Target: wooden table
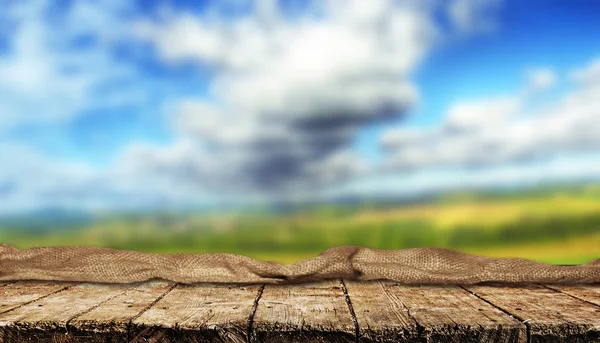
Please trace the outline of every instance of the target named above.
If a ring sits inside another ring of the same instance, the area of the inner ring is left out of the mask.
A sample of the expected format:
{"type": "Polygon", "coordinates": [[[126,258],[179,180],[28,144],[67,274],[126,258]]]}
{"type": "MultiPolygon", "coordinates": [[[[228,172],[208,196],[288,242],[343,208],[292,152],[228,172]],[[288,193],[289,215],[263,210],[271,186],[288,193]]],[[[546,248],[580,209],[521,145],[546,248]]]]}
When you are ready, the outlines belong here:
{"type": "Polygon", "coordinates": [[[399,285],[392,282],[358,282],[343,280],[333,280],[313,284],[285,285],[198,284],[188,285],[160,281],[132,284],[112,284],[66,283],[31,281],[0,283],[0,342],[271,342],[576,342],[600,342],[600,284],[564,286],[541,285],[413,286],[399,285]]]}

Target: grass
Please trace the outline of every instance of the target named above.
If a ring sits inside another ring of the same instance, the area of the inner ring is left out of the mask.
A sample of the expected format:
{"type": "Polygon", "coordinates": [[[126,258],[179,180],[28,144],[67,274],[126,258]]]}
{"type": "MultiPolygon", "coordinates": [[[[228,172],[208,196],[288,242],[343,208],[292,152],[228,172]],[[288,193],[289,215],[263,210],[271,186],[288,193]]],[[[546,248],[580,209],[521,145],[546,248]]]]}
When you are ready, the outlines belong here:
{"type": "Polygon", "coordinates": [[[531,259],[552,264],[581,264],[589,262],[600,257],[600,233],[596,233],[588,236],[579,237],[558,241],[542,242],[535,244],[517,244],[510,246],[501,246],[489,249],[473,248],[464,250],[464,252],[480,255],[499,257],[518,257],[531,259]]]}

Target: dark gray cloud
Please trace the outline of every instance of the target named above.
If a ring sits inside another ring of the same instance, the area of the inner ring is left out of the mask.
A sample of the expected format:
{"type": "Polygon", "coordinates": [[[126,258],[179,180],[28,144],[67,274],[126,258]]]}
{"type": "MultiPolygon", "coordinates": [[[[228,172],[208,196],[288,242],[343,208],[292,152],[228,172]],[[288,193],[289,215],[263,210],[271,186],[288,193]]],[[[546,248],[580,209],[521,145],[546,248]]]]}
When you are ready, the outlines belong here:
{"type": "MultiPolygon", "coordinates": [[[[290,21],[283,20],[278,6],[267,6],[269,11],[259,11],[225,27],[218,24],[218,17],[211,24],[188,14],[174,14],[161,24],[146,22],[139,23],[140,35],[154,43],[159,54],[167,61],[194,60],[201,64],[215,65],[217,72],[211,86],[212,102],[194,99],[183,102],[174,120],[175,126],[182,136],[202,146],[204,150],[199,156],[217,161],[218,169],[229,171],[210,184],[225,188],[230,184],[234,188],[277,193],[295,192],[298,188],[321,186],[342,181],[364,171],[363,163],[358,156],[346,151],[362,128],[371,124],[401,118],[418,100],[418,95],[408,77],[436,39],[436,29],[432,11],[440,9],[429,2],[417,3],[379,0],[370,1],[368,7],[363,0],[314,2],[301,17],[290,21]]],[[[197,157],[193,168],[184,167],[190,162],[163,161],[164,165],[155,169],[173,168],[179,180],[213,180],[201,172],[203,163],[197,157]],[[168,166],[168,163],[182,163],[182,166],[168,166]]]]}
{"type": "Polygon", "coordinates": [[[368,168],[359,156],[348,150],[360,131],[371,124],[400,119],[418,102],[419,96],[409,77],[437,39],[447,33],[439,30],[435,15],[445,15],[461,34],[482,26],[482,22],[474,20],[490,6],[498,7],[499,1],[484,2],[475,0],[445,2],[439,1],[327,0],[311,2],[305,11],[292,20],[287,20],[275,1],[259,1],[255,13],[232,22],[217,16],[208,21],[187,13],[172,13],[164,17],[161,23],[146,21],[138,24],[139,36],[153,43],[158,54],[167,62],[192,61],[213,67],[216,73],[211,85],[211,101],[192,99],[182,102],[174,120],[175,126],[182,136],[203,147],[199,157],[187,156],[194,161],[192,169],[189,161],[163,160],[157,170],[167,174],[170,167],[179,181],[201,184],[207,179],[210,186],[223,189],[251,190],[276,194],[297,192],[299,188],[304,189],[329,186],[361,175],[368,168]],[[204,173],[205,158],[213,161],[223,173],[211,176],[204,173]]]}

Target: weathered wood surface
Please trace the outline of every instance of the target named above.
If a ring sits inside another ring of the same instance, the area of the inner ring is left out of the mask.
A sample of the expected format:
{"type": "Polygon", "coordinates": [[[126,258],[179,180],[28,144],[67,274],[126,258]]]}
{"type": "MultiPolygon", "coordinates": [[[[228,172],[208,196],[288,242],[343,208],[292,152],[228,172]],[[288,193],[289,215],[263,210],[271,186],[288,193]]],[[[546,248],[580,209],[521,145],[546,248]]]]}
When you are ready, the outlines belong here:
{"type": "Polygon", "coordinates": [[[248,331],[248,320],[258,292],[262,288],[258,285],[235,285],[213,284],[203,284],[199,285],[178,285],[141,315],[132,321],[130,336],[131,342],[205,342],[209,341],[246,342],[248,331]]]}
{"type": "Polygon", "coordinates": [[[87,335],[81,336],[76,332],[71,332],[68,325],[70,320],[99,306],[104,302],[122,293],[133,285],[116,285],[109,287],[97,284],[79,284],[64,289],[18,307],[4,313],[0,317],[0,334],[5,342],[71,342],[80,339],[87,339],[87,335]]]}
{"type": "Polygon", "coordinates": [[[339,280],[310,284],[290,285],[268,285],[264,288],[253,319],[253,341],[284,342],[355,342],[355,326],[339,280]]]}
{"type": "Polygon", "coordinates": [[[600,306],[600,285],[552,285],[547,287],[554,289],[563,293],[568,294],[576,298],[578,298],[596,305],[600,306]]]}
{"type": "Polygon", "coordinates": [[[70,331],[77,331],[80,337],[87,336],[86,342],[125,342],[129,341],[129,323],[141,315],[148,309],[168,293],[176,284],[168,282],[149,282],[130,289],[103,303],[99,306],[69,321],[70,331]]]}
{"type": "Polygon", "coordinates": [[[600,306],[593,304],[551,288],[540,285],[529,285],[525,286],[478,286],[464,287],[491,304],[511,314],[526,324],[528,328],[530,342],[600,342],[600,306]]]}
{"type": "Polygon", "coordinates": [[[132,284],[53,283],[36,281],[0,283],[0,343],[17,342],[279,342],[600,342],[600,285],[541,285],[411,286],[390,282],[363,282],[332,280],[313,284],[283,285],[202,284],[186,285],[160,281],[132,284]]]}
{"type": "Polygon", "coordinates": [[[366,336],[373,336],[370,341],[386,341],[395,342],[408,339],[408,335],[417,333],[427,342],[526,342],[526,325],[498,309],[493,307],[458,286],[406,286],[388,282],[369,283],[350,283],[349,291],[360,326],[366,331],[366,336]],[[380,304],[380,308],[371,308],[374,303],[380,304]],[[390,334],[390,328],[396,328],[396,333],[390,334]],[[361,302],[361,298],[367,298],[361,302]]]}
{"type": "Polygon", "coordinates": [[[73,284],[69,283],[36,282],[35,282],[22,282],[18,283],[5,283],[0,285],[2,292],[0,292],[0,313],[6,312],[29,303],[40,299],[46,296],[73,286],[73,284]]]}
{"type": "Polygon", "coordinates": [[[396,342],[400,341],[413,342],[420,342],[419,328],[417,323],[413,317],[409,314],[409,310],[403,302],[393,292],[389,292],[388,283],[378,282],[363,282],[345,281],[345,285],[356,317],[359,329],[358,338],[364,342],[396,342]]]}

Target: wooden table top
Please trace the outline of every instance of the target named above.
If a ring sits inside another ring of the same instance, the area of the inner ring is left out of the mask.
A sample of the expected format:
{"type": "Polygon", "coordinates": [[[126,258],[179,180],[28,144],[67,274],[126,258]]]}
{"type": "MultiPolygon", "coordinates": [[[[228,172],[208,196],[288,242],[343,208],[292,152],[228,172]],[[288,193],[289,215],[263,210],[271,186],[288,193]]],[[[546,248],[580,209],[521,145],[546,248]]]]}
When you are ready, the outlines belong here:
{"type": "Polygon", "coordinates": [[[386,281],[360,282],[341,280],[331,280],[312,284],[280,285],[205,284],[189,285],[160,281],[131,284],[103,284],[30,281],[0,283],[0,342],[448,342],[600,342],[600,284],[563,286],[547,285],[408,286],[386,281]]]}

